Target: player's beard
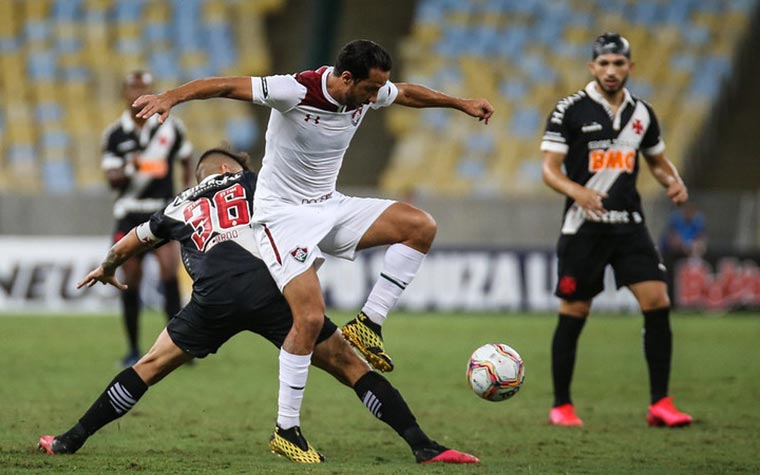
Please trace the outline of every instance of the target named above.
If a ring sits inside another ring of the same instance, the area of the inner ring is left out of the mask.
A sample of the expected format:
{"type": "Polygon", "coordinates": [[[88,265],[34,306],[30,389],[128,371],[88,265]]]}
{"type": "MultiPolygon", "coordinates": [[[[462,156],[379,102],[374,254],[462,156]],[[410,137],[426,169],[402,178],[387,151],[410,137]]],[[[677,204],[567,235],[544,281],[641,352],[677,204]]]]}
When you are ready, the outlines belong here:
{"type": "Polygon", "coordinates": [[[597,84],[602,91],[606,94],[611,96],[616,94],[624,88],[626,84],[628,79],[628,75],[627,75],[619,81],[617,85],[614,89],[609,88],[604,84],[603,80],[601,80],[597,77],[595,77],[597,84]]]}

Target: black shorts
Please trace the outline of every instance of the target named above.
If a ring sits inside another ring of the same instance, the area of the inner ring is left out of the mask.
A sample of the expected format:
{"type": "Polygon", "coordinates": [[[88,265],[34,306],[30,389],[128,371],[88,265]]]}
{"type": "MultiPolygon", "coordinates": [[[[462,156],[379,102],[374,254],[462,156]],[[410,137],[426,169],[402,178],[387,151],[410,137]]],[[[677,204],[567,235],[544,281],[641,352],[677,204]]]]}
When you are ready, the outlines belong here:
{"type": "Polygon", "coordinates": [[[665,267],[646,228],[642,225],[631,232],[618,234],[579,231],[576,235],[561,235],[557,244],[558,267],[558,279],[555,295],[568,301],[590,300],[604,289],[604,270],[609,263],[613,269],[617,288],[645,281],[666,281],[665,267]]]}
{"type": "MultiPolygon", "coordinates": [[[[246,330],[259,334],[280,348],[292,325],[292,316],[289,305],[280,294],[277,298],[272,299],[265,305],[250,306],[244,303],[232,305],[204,305],[193,299],[167,324],[167,331],[172,340],[179,348],[197,358],[202,358],[217,351],[225,342],[238,333],[246,330]]],[[[317,343],[324,341],[337,331],[337,326],[325,315],[322,329],[317,339],[317,343]]]]}

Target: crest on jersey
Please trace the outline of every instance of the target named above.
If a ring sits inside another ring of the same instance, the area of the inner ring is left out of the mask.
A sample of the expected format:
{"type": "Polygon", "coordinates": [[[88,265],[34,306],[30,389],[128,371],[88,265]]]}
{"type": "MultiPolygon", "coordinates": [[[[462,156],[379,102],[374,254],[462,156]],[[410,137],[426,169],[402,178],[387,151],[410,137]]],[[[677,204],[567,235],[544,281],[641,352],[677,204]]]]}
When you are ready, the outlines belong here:
{"type": "Polygon", "coordinates": [[[291,251],[290,254],[295,260],[301,263],[304,263],[308,255],[308,249],[304,247],[297,247],[291,251]]]}
{"type": "Polygon", "coordinates": [[[364,105],[359,107],[353,113],[351,117],[351,124],[355,127],[357,126],[361,118],[364,105]]]}

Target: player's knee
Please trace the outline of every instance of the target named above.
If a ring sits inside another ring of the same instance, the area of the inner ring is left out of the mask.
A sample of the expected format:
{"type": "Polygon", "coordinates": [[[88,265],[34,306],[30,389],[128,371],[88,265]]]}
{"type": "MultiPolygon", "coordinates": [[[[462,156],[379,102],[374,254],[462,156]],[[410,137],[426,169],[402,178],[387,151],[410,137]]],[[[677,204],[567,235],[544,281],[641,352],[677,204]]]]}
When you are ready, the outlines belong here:
{"type": "Polygon", "coordinates": [[[429,248],[432,244],[437,232],[437,224],[433,217],[428,213],[422,210],[414,209],[414,211],[410,216],[408,229],[410,234],[410,240],[422,246],[429,248]]]}
{"type": "Polygon", "coordinates": [[[647,298],[642,298],[642,301],[640,303],[642,311],[657,310],[655,309],[669,308],[671,304],[670,300],[667,293],[650,296],[647,298]]]}

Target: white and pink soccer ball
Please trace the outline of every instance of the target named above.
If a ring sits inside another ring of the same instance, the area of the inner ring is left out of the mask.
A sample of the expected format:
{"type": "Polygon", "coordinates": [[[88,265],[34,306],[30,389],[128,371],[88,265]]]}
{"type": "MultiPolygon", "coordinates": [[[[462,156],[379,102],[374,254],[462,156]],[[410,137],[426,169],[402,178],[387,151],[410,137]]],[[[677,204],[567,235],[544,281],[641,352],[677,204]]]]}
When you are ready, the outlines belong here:
{"type": "Polygon", "coordinates": [[[502,401],[510,398],[518,392],[524,380],[525,370],[524,363],[518,352],[506,344],[498,343],[489,343],[480,347],[472,354],[467,367],[467,379],[474,393],[484,399],[491,401],[502,401]]]}

